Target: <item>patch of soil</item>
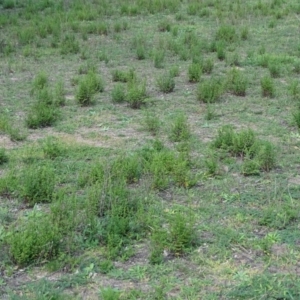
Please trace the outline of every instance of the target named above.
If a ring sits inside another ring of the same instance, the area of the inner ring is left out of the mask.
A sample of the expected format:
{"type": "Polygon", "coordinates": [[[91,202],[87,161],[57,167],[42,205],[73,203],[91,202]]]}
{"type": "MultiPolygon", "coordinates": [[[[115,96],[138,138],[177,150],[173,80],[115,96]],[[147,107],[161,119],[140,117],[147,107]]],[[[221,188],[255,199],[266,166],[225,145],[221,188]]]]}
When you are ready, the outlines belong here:
{"type": "Polygon", "coordinates": [[[9,137],[8,136],[0,135],[0,148],[11,149],[15,148],[18,144],[15,142],[11,141],[9,137]]]}

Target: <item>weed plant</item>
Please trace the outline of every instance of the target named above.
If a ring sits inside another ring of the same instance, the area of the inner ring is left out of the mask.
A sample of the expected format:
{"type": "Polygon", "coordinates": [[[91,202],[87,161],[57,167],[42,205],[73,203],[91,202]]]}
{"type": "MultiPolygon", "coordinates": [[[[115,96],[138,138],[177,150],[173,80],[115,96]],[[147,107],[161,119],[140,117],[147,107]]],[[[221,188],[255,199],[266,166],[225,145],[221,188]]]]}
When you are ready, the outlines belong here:
{"type": "Polygon", "coordinates": [[[294,73],[299,74],[300,74],[300,61],[296,61],[294,64],[293,71],[294,73]]]}
{"type": "Polygon", "coordinates": [[[45,158],[50,159],[54,159],[62,155],[65,151],[65,149],[63,145],[57,138],[50,136],[49,136],[42,141],[41,146],[45,158]]]}
{"type": "Polygon", "coordinates": [[[205,166],[207,170],[207,175],[210,176],[216,176],[219,172],[219,165],[217,157],[215,153],[211,153],[205,160],[205,166]]]}
{"type": "Polygon", "coordinates": [[[80,45],[78,41],[75,36],[76,35],[67,34],[63,39],[60,46],[60,52],[62,55],[75,54],[79,53],[80,51],[80,45]]]}
{"type": "Polygon", "coordinates": [[[19,127],[16,127],[12,125],[12,121],[10,119],[7,114],[0,114],[0,132],[4,134],[8,134],[12,142],[13,141],[22,141],[26,139],[26,134],[23,130],[22,132],[19,127]]]}
{"type": "Polygon", "coordinates": [[[145,117],[144,122],[146,130],[149,131],[152,135],[156,136],[159,132],[161,125],[161,123],[159,117],[155,114],[151,113],[147,111],[145,117]]]}
{"type": "Polygon", "coordinates": [[[168,73],[161,75],[157,80],[157,85],[160,91],[164,93],[170,93],[174,91],[175,86],[175,82],[174,77],[172,77],[170,73],[168,73]]]}
{"type": "Polygon", "coordinates": [[[182,152],[179,156],[174,167],[174,169],[172,172],[172,179],[173,179],[176,186],[184,188],[189,188],[193,187],[196,183],[197,181],[196,179],[191,172],[189,167],[190,165],[189,153],[186,153],[182,152]],[[188,159],[185,157],[188,156],[188,159]]]}
{"type": "Polygon", "coordinates": [[[192,248],[195,242],[195,238],[194,223],[191,217],[185,213],[181,212],[177,212],[172,216],[170,217],[169,224],[170,235],[169,236],[169,244],[171,252],[176,256],[181,256],[187,252],[191,248],[192,248]]]}
{"type": "Polygon", "coordinates": [[[55,172],[52,166],[48,165],[33,165],[23,170],[22,178],[20,178],[20,189],[19,193],[21,198],[32,207],[37,203],[44,203],[51,202],[52,200],[55,187],[55,172]]]}
{"type": "Polygon", "coordinates": [[[197,88],[197,99],[202,102],[207,103],[213,103],[217,102],[220,98],[223,92],[224,86],[223,88],[223,83],[220,79],[212,78],[211,79],[207,79],[199,83],[198,87],[197,88]]]}
{"type": "Polygon", "coordinates": [[[276,153],[274,147],[270,142],[266,141],[260,141],[258,151],[257,149],[257,153],[255,153],[255,157],[258,161],[261,169],[264,171],[268,172],[273,168],[275,167],[276,161],[276,153]]]}
{"type": "Polygon", "coordinates": [[[206,74],[211,74],[213,70],[214,64],[213,60],[211,59],[205,59],[204,61],[203,59],[202,66],[202,72],[206,74]]]}
{"type": "Polygon", "coordinates": [[[146,48],[147,50],[146,40],[144,36],[138,35],[139,36],[135,36],[133,40],[133,47],[135,48],[136,54],[136,58],[139,60],[144,60],[146,57],[146,48]]]}
{"type": "Polygon", "coordinates": [[[146,82],[142,82],[142,83],[136,80],[128,83],[126,97],[125,96],[126,101],[130,107],[134,109],[138,109],[142,106],[146,104],[147,93],[146,90],[146,82]]]}
{"type": "Polygon", "coordinates": [[[274,82],[271,77],[267,76],[266,76],[262,78],[260,82],[261,84],[262,96],[265,97],[269,97],[271,98],[275,96],[275,89],[274,82]]]}
{"type": "Polygon", "coordinates": [[[300,102],[300,86],[298,81],[296,80],[292,82],[291,83],[289,87],[289,90],[290,94],[294,100],[297,100],[295,101],[300,102]]]}
{"type": "Polygon", "coordinates": [[[0,148],[0,165],[4,164],[4,163],[8,162],[8,158],[9,159],[5,149],[4,148],[0,148]]]}
{"type": "Polygon", "coordinates": [[[82,106],[88,106],[94,104],[94,95],[98,92],[103,92],[104,90],[104,83],[101,77],[95,73],[91,71],[79,82],[79,86],[77,91],[76,98],[77,102],[82,106]]]}
{"type": "Polygon", "coordinates": [[[123,84],[115,84],[113,88],[111,93],[112,101],[115,103],[121,103],[125,101],[126,99],[126,94],[125,89],[123,84]]]}
{"type": "Polygon", "coordinates": [[[191,63],[193,64],[189,65],[188,72],[188,76],[189,82],[199,82],[201,78],[202,72],[202,64],[198,63],[191,63]]]}
{"type": "Polygon", "coordinates": [[[191,135],[191,133],[187,118],[184,114],[177,114],[179,115],[175,116],[174,121],[173,121],[169,137],[171,141],[176,142],[180,142],[185,141],[189,139],[191,135]]]}
{"type": "Polygon", "coordinates": [[[60,238],[60,234],[58,228],[51,221],[47,214],[33,210],[28,217],[21,219],[11,230],[11,234],[7,237],[7,241],[12,259],[20,266],[24,266],[32,263],[55,258],[59,254],[60,238]]]}
{"type": "Polygon", "coordinates": [[[276,156],[274,146],[270,142],[257,139],[255,133],[251,129],[243,130],[238,133],[235,132],[232,126],[225,125],[218,131],[218,135],[212,144],[213,148],[222,149],[234,156],[239,156],[246,159],[242,168],[242,173],[246,175],[257,175],[258,170],[269,172],[275,165],[276,161],[276,156]]]}
{"type": "Polygon", "coordinates": [[[298,108],[293,114],[293,118],[299,130],[300,128],[300,109],[298,108]]]}
{"type": "Polygon", "coordinates": [[[36,96],[37,98],[38,103],[43,103],[48,106],[54,106],[54,96],[52,92],[49,88],[46,87],[38,91],[36,96]]]}
{"type": "Polygon", "coordinates": [[[242,171],[241,171],[244,176],[253,176],[260,175],[260,171],[261,167],[259,161],[255,160],[257,159],[252,159],[248,157],[246,157],[243,162],[242,167],[242,171]]]}
{"type": "Polygon", "coordinates": [[[269,62],[268,64],[268,68],[271,76],[272,78],[276,78],[280,77],[281,73],[281,67],[279,63],[275,62],[269,62]]]}
{"type": "Polygon", "coordinates": [[[13,9],[15,7],[16,3],[12,0],[4,0],[2,6],[3,4],[3,9],[13,9]]]}
{"type": "Polygon", "coordinates": [[[47,105],[47,103],[43,102],[38,102],[34,104],[33,104],[29,111],[27,115],[26,122],[27,127],[31,129],[35,129],[40,128],[51,126],[59,119],[59,112],[57,108],[53,105],[47,105]]]}
{"type": "Polygon", "coordinates": [[[116,70],[112,71],[112,80],[116,82],[128,82],[136,80],[136,75],[134,69],[130,69],[129,71],[116,70]]]}
{"type": "Polygon", "coordinates": [[[223,41],[227,43],[232,43],[237,41],[238,40],[238,36],[234,27],[230,25],[226,25],[224,24],[219,27],[216,33],[215,38],[216,41],[223,41]]]}
{"type": "Polygon", "coordinates": [[[65,87],[63,81],[58,81],[55,86],[54,95],[54,101],[55,105],[60,106],[64,106],[66,103],[66,94],[65,87]]]}
{"type": "Polygon", "coordinates": [[[249,31],[248,27],[243,27],[241,31],[240,37],[241,35],[241,40],[245,40],[244,41],[248,39],[249,35],[249,31]]]}
{"type": "Polygon", "coordinates": [[[209,121],[215,118],[216,118],[216,114],[214,109],[213,109],[212,105],[208,104],[206,107],[205,116],[205,120],[209,121]]]}
{"type": "Polygon", "coordinates": [[[218,41],[217,43],[216,41],[216,46],[217,58],[222,61],[223,60],[225,60],[226,56],[225,47],[225,43],[222,41],[218,41]]]}
{"type": "Polygon", "coordinates": [[[169,222],[169,230],[165,229],[157,228],[152,234],[151,240],[153,245],[149,260],[153,264],[157,264],[162,263],[164,259],[162,254],[164,250],[170,251],[172,255],[177,256],[182,256],[188,252],[196,243],[196,239],[194,229],[194,223],[191,216],[187,216],[185,212],[175,212],[174,215],[169,216],[168,220],[169,222]]]}
{"type": "Polygon", "coordinates": [[[170,32],[172,28],[172,24],[170,20],[166,18],[162,20],[161,20],[158,25],[158,30],[161,32],[170,32]]]}
{"type": "Polygon", "coordinates": [[[154,60],[154,67],[157,68],[162,68],[164,67],[165,51],[163,50],[155,50],[154,53],[153,62],[154,60]]]}
{"type": "Polygon", "coordinates": [[[237,69],[233,68],[228,74],[227,84],[229,91],[235,95],[240,96],[246,96],[246,91],[248,82],[246,78],[243,74],[242,72],[237,69]]]}
{"type": "Polygon", "coordinates": [[[179,76],[180,72],[179,67],[175,65],[171,67],[169,73],[171,77],[175,77],[179,76]]]}
{"type": "Polygon", "coordinates": [[[49,82],[48,75],[43,71],[39,73],[38,73],[36,77],[34,79],[32,85],[32,94],[37,91],[42,90],[47,87],[49,82]]]}

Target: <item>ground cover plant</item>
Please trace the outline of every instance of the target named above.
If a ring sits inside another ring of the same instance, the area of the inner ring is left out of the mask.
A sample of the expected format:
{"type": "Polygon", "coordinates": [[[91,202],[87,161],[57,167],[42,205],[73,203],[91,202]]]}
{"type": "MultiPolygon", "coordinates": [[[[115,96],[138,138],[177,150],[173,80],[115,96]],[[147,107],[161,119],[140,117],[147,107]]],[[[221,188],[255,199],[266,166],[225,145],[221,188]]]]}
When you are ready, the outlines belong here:
{"type": "Polygon", "coordinates": [[[299,28],[300,6],[297,0],[266,0],[235,1],[206,0],[108,1],[0,0],[0,299],[269,299],[300,299],[299,261],[300,179],[299,173],[300,123],[300,55],[299,28]]]}

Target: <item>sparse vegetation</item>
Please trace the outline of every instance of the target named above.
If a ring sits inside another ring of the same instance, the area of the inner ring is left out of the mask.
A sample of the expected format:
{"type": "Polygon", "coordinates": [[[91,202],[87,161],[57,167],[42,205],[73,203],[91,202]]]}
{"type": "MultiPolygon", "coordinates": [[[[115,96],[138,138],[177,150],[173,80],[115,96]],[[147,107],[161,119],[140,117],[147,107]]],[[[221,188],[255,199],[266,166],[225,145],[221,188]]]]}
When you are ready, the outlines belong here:
{"type": "Polygon", "coordinates": [[[299,258],[299,207],[300,83],[299,4],[297,0],[202,1],[158,0],[67,1],[39,0],[34,1],[0,0],[0,83],[0,298],[7,299],[193,299],[300,299],[300,280],[296,265],[299,258]]]}

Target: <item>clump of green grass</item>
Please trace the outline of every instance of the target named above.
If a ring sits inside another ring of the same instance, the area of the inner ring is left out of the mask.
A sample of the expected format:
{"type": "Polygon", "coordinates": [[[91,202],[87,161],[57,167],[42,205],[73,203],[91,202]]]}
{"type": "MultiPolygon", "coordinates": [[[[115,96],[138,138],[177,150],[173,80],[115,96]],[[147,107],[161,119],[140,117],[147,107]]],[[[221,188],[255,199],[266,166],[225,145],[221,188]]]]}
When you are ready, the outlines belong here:
{"type": "Polygon", "coordinates": [[[299,130],[300,128],[300,111],[298,108],[293,114],[293,118],[298,128],[299,130]]]}
{"type": "Polygon", "coordinates": [[[217,102],[220,98],[224,90],[223,83],[220,79],[212,78],[211,79],[207,79],[199,83],[198,87],[197,88],[197,99],[205,103],[212,103],[217,102]]]}
{"type": "Polygon", "coordinates": [[[172,28],[172,24],[170,20],[166,18],[162,20],[161,20],[158,25],[158,30],[161,32],[170,32],[172,28]]]}
{"type": "Polygon", "coordinates": [[[248,157],[246,157],[243,162],[242,167],[241,173],[245,176],[253,176],[260,175],[260,169],[261,167],[258,161],[250,158],[248,157]]]}
{"type": "Polygon", "coordinates": [[[224,24],[219,27],[216,33],[215,38],[216,41],[223,41],[227,43],[232,43],[238,40],[238,36],[236,32],[235,27],[231,25],[228,25],[224,24]]]}
{"type": "Polygon", "coordinates": [[[4,164],[4,163],[8,162],[8,158],[9,159],[5,149],[4,148],[0,148],[0,165],[4,164]]]}
{"type": "Polygon", "coordinates": [[[99,293],[99,296],[101,296],[101,299],[106,300],[110,300],[114,299],[119,300],[121,296],[121,291],[108,287],[106,288],[102,288],[99,293]]]}
{"type": "Polygon", "coordinates": [[[63,38],[63,39],[60,46],[60,53],[63,55],[72,54],[76,54],[80,52],[80,45],[78,41],[75,36],[76,35],[68,34],[63,38]]]}
{"type": "Polygon", "coordinates": [[[96,23],[92,22],[94,23],[89,23],[84,26],[81,27],[81,30],[82,34],[91,34],[104,35],[108,35],[109,31],[109,26],[107,23],[103,22],[96,23]]]}
{"type": "Polygon", "coordinates": [[[130,69],[129,71],[116,70],[112,71],[112,80],[116,82],[125,82],[134,81],[136,79],[136,75],[134,69],[130,69]]]}
{"type": "Polygon", "coordinates": [[[34,262],[40,262],[43,260],[47,260],[55,258],[59,254],[60,239],[61,237],[58,229],[51,221],[49,215],[34,210],[30,215],[20,220],[14,227],[10,229],[10,234],[7,239],[10,254],[14,262],[21,266],[25,266],[34,262]]]}
{"type": "Polygon", "coordinates": [[[299,74],[300,74],[300,61],[296,61],[294,64],[293,71],[294,73],[299,74]]]}
{"type": "Polygon", "coordinates": [[[193,64],[189,65],[188,72],[188,78],[189,82],[199,82],[201,78],[202,74],[202,64],[200,63],[191,63],[193,64]]]}
{"type": "Polygon", "coordinates": [[[42,90],[47,87],[48,87],[49,81],[48,76],[45,71],[41,71],[41,72],[37,74],[32,83],[32,88],[31,93],[33,94],[38,91],[42,90]]]}
{"type": "Polygon", "coordinates": [[[297,100],[295,101],[300,102],[300,85],[298,81],[296,79],[294,82],[293,80],[289,86],[289,92],[293,99],[293,100],[297,100]]]}
{"type": "Polygon", "coordinates": [[[248,27],[243,27],[240,34],[242,40],[247,40],[249,36],[249,31],[248,27]]]}
{"type": "Polygon", "coordinates": [[[179,257],[185,254],[194,247],[197,243],[194,228],[195,225],[192,216],[187,214],[186,212],[181,212],[177,211],[172,216],[168,216],[169,226],[169,230],[164,229],[160,228],[156,228],[152,233],[151,240],[151,245],[152,243],[150,258],[149,256],[150,263],[155,264],[162,263],[164,259],[163,255],[163,251],[169,251],[171,255],[179,257]]]}
{"type": "Polygon", "coordinates": [[[136,80],[128,83],[127,91],[125,99],[128,104],[131,108],[138,109],[142,106],[146,104],[147,95],[146,86],[146,82],[142,82],[142,83],[136,80]]]}
{"type": "Polygon", "coordinates": [[[242,167],[242,173],[246,175],[256,175],[259,169],[260,170],[269,172],[275,165],[276,159],[275,151],[274,147],[270,142],[257,139],[255,133],[251,129],[243,130],[237,133],[234,130],[232,126],[225,125],[218,131],[218,135],[213,142],[212,145],[215,148],[224,150],[234,156],[239,156],[245,159],[244,164],[242,167]]]}
{"type": "Polygon", "coordinates": [[[211,74],[213,70],[214,64],[213,60],[211,59],[205,59],[204,61],[203,59],[202,66],[202,72],[206,74],[211,74]]]}
{"type": "Polygon", "coordinates": [[[217,157],[218,156],[214,153],[210,153],[210,154],[205,160],[205,166],[207,170],[207,175],[210,176],[214,176],[218,175],[219,171],[219,165],[217,157]]]}
{"type": "Polygon", "coordinates": [[[31,206],[33,206],[37,203],[46,203],[52,201],[55,185],[55,172],[52,166],[48,165],[41,166],[33,165],[27,168],[23,172],[22,178],[20,178],[21,182],[20,191],[20,197],[27,203],[31,206]]]}
{"type": "Polygon", "coordinates": [[[154,67],[157,68],[162,68],[164,67],[165,51],[162,49],[157,49],[159,50],[155,50],[154,53],[153,59],[154,63],[154,67]]]}
{"type": "Polygon", "coordinates": [[[47,103],[43,102],[38,102],[34,104],[33,105],[29,111],[26,118],[26,124],[28,128],[33,129],[41,128],[51,126],[58,120],[60,115],[58,109],[53,105],[48,105],[47,103]]]}
{"type": "Polygon", "coordinates": [[[179,75],[180,71],[178,66],[176,65],[175,65],[171,67],[169,71],[169,73],[171,77],[177,77],[179,75]]]}
{"type": "Polygon", "coordinates": [[[172,125],[169,137],[171,141],[175,142],[179,142],[188,140],[190,138],[191,134],[191,133],[187,118],[184,114],[180,114],[176,115],[172,124],[172,125]]]}
{"type": "MultiPolygon", "coordinates": [[[[264,68],[267,68],[269,64],[270,60],[270,56],[267,54],[261,54],[259,57],[258,61],[258,65],[264,68]]],[[[265,48],[261,49],[261,52],[263,49],[265,48]]]]}
{"type": "Polygon", "coordinates": [[[76,99],[78,103],[82,106],[88,106],[94,104],[94,94],[89,84],[88,80],[81,80],[76,94],[76,99]]]}
{"type": "Polygon", "coordinates": [[[275,62],[270,61],[268,64],[268,68],[271,76],[272,78],[276,78],[280,77],[281,73],[281,67],[279,63],[275,61],[275,62]]]}
{"type": "Polygon", "coordinates": [[[115,103],[121,103],[125,101],[126,99],[126,93],[123,84],[115,84],[113,88],[111,93],[112,101],[115,103]]]}
{"type": "Polygon", "coordinates": [[[124,20],[125,21],[116,21],[113,26],[114,31],[117,33],[122,32],[120,31],[124,31],[128,29],[128,22],[124,20]]]}
{"type": "Polygon", "coordinates": [[[276,152],[274,148],[273,144],[268,141],[260,141],[256,143],[259,145],[254,146],[258,149],[254,152],[254,156],[257,161],[258,161],[260,168],[264,171],[268,172],[275,166],[276,162],[276,152]]]}
{"type": "Polygon", "coordinates": [[[147,46],[146,39],[144,36],[138,35],[134,37],[133,42],[133,47],[135,48],[136,58],[139,60],[143,60],[146,58],[147,54],[147,46]]]}
{"type": "Polygon", "coordinates": [[[54,93],[54,101],[57,106],[64,106],[66,103],[66,93],[64,83],[63,81],[58,81],[55,86],[54,93]]]}
{"type": "Polygon", "coordinates": [[[12,121],[7,114],[1,113],[0,114],[0,132],[5,133],[3,134],[8,134],[11,140],[14,141],[22,141],[26,139],[26,135],[19,127],[15,126],[13,126],[12,121]]]}
{"type": "Polygon", "coordinates": [[[230,92],[238,96],[245,96],[248,82],[245,76],[242,72],[235,68],[228,73],[227,78],[227,86],[230,92]]]}
{"type": "Polygon", "coordinates": [[[160,91],[164,93],[169,93],[173,92],[173,91],[175,87],[175,82],[174,77],[169,74],[171,73],[166,73],[157,78],[157,85],[160,91]]]}
{"type": "Polygon", "coordinates": [[[218,135],[213,144],[214,147],[223,149],[235,155],[243,156],[249,152],[252,146],[253,146],[256,139],[254,132],[250,129],[244,130],[239,133],[235,133],[233,127],[231,126],[224,126],[218,131],[218,135]]]}
{"type": "Polygon", "coordinates": [[[147,110],[144,120],[145,129],[148,131],[153,135],[157,135],[160,129],[161,123],[159,118],[156,114],[152,113],[149,113],[147,110]]]}
{"type": "Polygon", "coordinates": [[[4,0],[2,4],[4,10],[5,9],[12,9],[14,8],[16,3],[14,2],[16,1],[10,0],[4,0]]]}
{"type": "Polygon", "coordinates": [[[185,212],[178,212],[170,218],[169,223],[170,227],[169,228],[169,243],[170,249],[177,257],[182,255],[195,244],[195,239],[194,223],[190,215],[185,212]]]}
{"type": "Polygon", "coordinates": [[[225,46],[225,42],[221,40],[221,41],[216,42],[216,46],[217,58],[222,61],[223,60],[226,58],[225,46]]]}
{"type": "Polygon", "coordinates": [[[269,97],[271,98],[275,96],[275,87],[274,82],[271,77],[267,76],[265,76],[261,79],[260,84],[261,84],[262,96],[265,97],[269,97]]]}
{"type": "Polygon", "coordinates": [[[76,98],[77,102],[82,106],[88,106],[93,104],[94,102],[94,95],[98,92],[103,92],[104,90],[104,83],[101,77],[94,72],[90,71],[79,83],[79,86],[77,91],[76,98]]]}
{"type": "Polygon", "coordinates": [[[45,157],[45,158],[54,159],[62,155],[65,151],[65,149],[63,145],[57,138],[50,136],[43,140],[43,141],[41,145],[42,150],[45,157]]]}
{"type": "Polygon", "coordinates": [[[104,64],[108,64],[110,60],[110,58],[105,49],[103,50],[104,49],[100,50],[97,56],[99,60],[100,61],[102,61],[106,63],[104,64]]]}

